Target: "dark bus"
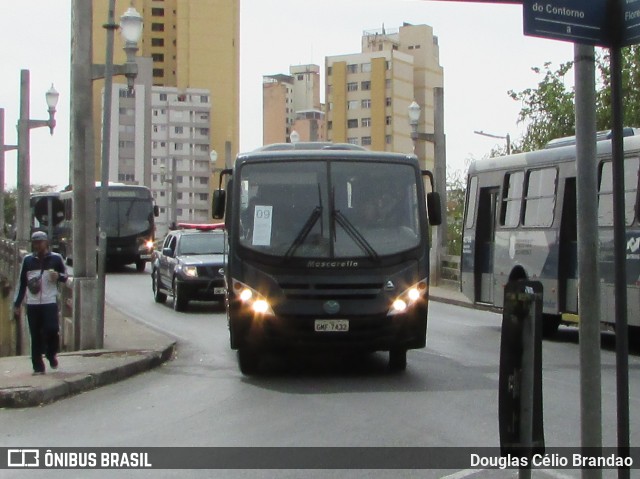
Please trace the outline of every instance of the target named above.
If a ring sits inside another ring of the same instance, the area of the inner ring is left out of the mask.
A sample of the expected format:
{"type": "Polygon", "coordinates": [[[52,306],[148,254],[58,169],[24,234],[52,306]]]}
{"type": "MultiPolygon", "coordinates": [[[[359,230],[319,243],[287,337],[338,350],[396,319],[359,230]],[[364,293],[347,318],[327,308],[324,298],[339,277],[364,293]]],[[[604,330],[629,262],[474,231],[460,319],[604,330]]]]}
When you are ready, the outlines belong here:
{"type": "MultiPolygon", "coordinates": [[[[462,291],[471,301],[503,308],[503,287],[511,280],[527,278],[540,281],[544,288],[543,313],[543,333],[547,336],[553,335],[561,324],[578,324],[578,291],[576,152],[575,139],[566,138],[551,141],[545,149],[503,157],[478,160],[469,166],[461,264],[462,291]]],[[[626,128],[624,141],[625,199],[628,314],[631,338],[640,338],[640,208],[639,183],[640,161],[640,130],[626,128]]],[[[611,140],[609,132],[601,132],[597,144],[598,197],[593,200],[598,202],[599,271],[601,286],[601,322],[612,327],[615,319],[611,312],[614,306],[613,196],[611,140]]]]}
{"type": "Polygon", "coordinates": [[[226,190],[214,191],[213,218],[225,218],[229,244],[228,262],[225,271],[227,287],[226,300],[231,348],[237,350],[240,370],[246,375],[258,370],[261,355],[267,351],[345,350],[358,352],[389,351],[389,367],[393,370],[405,370],[407,349],[424,348],[426,341],[429,277],[429,233],[427,208],[431,225],[439,223],[439,200],[435,193],[425,194],[424,175],[433,178],[429,172],[421,171],[416,157],[412,155],[372,152],[349,145],[342,146],[322,143],[276,145],[237,156],[234,169],[222,172],[229,179],[226,190]]]}
{"type": "Polygon", "coordinates": [[[31,193],[30,202],[31,219],[30,230],[31,234],[36,231],[44,231],[48,236],[51,250],[60,253],[61,224],[64,219],[64,208],[59,192],[40,192],[40,193],[31,193]]]}
{"type": "MultiPolygon", "coordinates": [[[[119,266],[134,263],[138,272],[144,271],[146,262],[150,261],[154,246],[155,230],[155,218],[158,214],[158,209],[154,204],[151,192],[148,187],[119,184],[108,184],[108,203],[107,251],[106,256],[107,266],[119,266]]],[[[66,191],[59,194],[64,206],[64,220],[61,225],[63,232],[63,239],[60,245],[60,252],[71,263],[73,258],[72,237],[72,225],[73,191],[66,191]]],[[[96,208],[99,213],[100,187],[97,183],[96,190],[96,208]]]]}

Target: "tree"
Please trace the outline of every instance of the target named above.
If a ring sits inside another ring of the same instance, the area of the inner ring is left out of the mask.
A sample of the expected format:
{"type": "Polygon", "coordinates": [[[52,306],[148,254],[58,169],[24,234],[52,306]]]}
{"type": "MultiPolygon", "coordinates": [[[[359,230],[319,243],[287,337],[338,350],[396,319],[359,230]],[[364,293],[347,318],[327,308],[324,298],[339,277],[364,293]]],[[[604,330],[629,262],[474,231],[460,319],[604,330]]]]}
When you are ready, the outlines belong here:
{"type": "Polygon", "coordinates": [[[464,205],[466,193],[466,184],[463,172],[456,170],[447,174],[447,229],[448,249],[447,254],[452,255],[459,255],[461,254],[464,205]]]}
{"type": "MultiPolygon", "coordinates": [[[[574,108],[575,92],[573,88],[568,88],[565,83],[565,77],[573,69],[573,62],[562,63],[556,70],[548,61],[542,68],[531,68],[535,72],[544,76],[535,88],[529,88],[519,92],[509,91],[511,98],[523,104],[517,122],[526,124],[526,131],[522,139],[521,147],[524,152],[542,148],[551,139],[575,135],[575,117],[574,108]]],[[[630,126],[640,126],[640,46],[631,46],[622,50],[622,67],[624,104],[624,124],[630,126]]],[[[610,77],[610,56],[608,50],[598,50],[596,57],[597,80],[596,107],[597,129],[602,130],[612,129],[610,77]]]]}

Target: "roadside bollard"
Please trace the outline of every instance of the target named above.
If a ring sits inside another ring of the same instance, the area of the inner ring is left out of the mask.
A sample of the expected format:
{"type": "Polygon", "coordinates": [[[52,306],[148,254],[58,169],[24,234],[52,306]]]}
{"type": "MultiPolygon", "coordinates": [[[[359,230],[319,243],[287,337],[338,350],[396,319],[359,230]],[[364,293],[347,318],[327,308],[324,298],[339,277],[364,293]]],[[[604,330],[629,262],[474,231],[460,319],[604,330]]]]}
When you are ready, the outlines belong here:
{"type": "MultiPolygon", "coordinates": [[[[544,435],[542,389],[542,308],[543,288],[541,282],[521,281],[509,282],[505,288],[500,354],[499,399],[499,424],[501,452],[503,456],[509,455],[529,459],[528,464],[534,454],[544,454],[544,435]]],[[[520,478],[530,477],[530,468],[520,469],[520,478]]]]}

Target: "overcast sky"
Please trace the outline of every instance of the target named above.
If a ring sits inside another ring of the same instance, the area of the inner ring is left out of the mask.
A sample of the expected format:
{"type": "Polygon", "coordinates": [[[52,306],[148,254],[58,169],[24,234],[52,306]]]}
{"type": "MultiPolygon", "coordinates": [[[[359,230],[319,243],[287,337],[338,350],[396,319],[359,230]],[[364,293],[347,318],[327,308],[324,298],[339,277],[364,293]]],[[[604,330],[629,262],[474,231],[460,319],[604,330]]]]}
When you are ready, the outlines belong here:
{"type": "MultiPolygon", "coordinates": [[[[241,0],[241,74],[240,150],[250,150],[262,144],[262,78],[264,74],[287,73],[291,64],[316,63],[323,66],[325,56],[359,52],[362,31],[384,27],[397,28],[404,22],[431,25],[439,39],[441,64],[444,68],[445,90],[445,132],[447,136],[447,161],[450,169],[464,170],[467,158],[480,158],[500,141],[475,135],[474,129],[501,135],[509,133],[515,140],[523,133],[516,121],[521,106],[508,97],[507,90],[534,87],[540,79],[530,69],[547,61],[557,63],[573,59],[573,46],[568,43],[525,37],[522,32],[522,7],[518,5],[492,5],[455,2],[412,0],[241,0]]],[[[44,94],[53,82],[60,94],[55,135],[51,138],[47,128],[31,130],[32,183],[65,186],[68,182],[69,120],[70,0],[23,0],[4,5],[0,17],[0,37],[3,71],[0,77],[0,107],[5,108],[5,144],[16,144],[16,121],[19,115],[20,68],[31,70],[31,119],[47,119],[44,94]]],[[[6,185],[11,188],[16,182],[16,152],[6,152],[6,185]]]]}

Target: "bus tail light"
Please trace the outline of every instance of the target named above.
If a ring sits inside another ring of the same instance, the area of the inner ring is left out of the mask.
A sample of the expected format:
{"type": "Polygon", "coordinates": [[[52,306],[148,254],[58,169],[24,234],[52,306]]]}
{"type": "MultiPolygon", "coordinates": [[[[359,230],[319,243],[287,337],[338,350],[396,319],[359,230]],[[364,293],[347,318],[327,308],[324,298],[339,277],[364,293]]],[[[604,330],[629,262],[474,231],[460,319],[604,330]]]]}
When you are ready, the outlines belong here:
{"type": "Polygon", "coordinates": [[[393,302],[387,314],[388,316],[392,316],[404,313],[411,307],[425,297],[427,290],[427,280],[426,278],[408,288],[399,295],[393,302]]]}
{"type": "Polygon", "coordinates": [[[262,295],[257,291],[249,286],[237,280],[232,279],[233,290],[244,306],[250,309],[254,314],[262,316],[271,315],[275,315],[267,298],[262,295]]]}

